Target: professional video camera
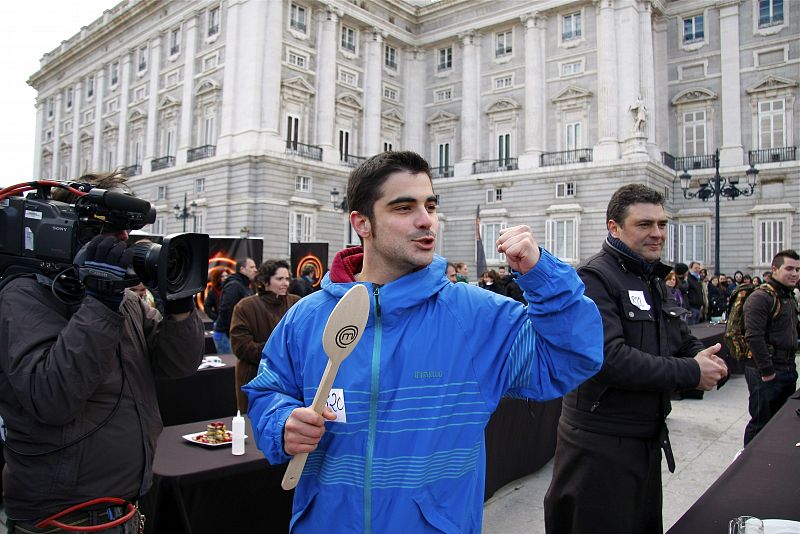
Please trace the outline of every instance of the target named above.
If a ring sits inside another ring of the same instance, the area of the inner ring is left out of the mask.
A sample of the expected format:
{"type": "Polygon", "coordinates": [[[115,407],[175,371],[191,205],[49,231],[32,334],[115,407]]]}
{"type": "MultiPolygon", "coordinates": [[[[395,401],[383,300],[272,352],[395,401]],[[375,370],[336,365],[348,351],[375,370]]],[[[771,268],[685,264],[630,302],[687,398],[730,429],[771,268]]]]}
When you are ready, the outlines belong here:
{"type": "MultiPolygon", "coordinates": [[[[137,230],[155,221],[156,211],[148,202],[126,193],[101,189],[86,183],[72,183],[53,181],[33,181],[0,189],[0,279],[19,273],[39,273],[51,278],[71,272],[75,257],[81,248],[95,236],[104,231],[137,230]],[[64,189],[78,197],[73,204],[51,199],[52,187],[64,189]],[[16,195],[30,190],[26,197],[16,195]]],[[[124,285],[129,287],[142,282],[149,284],[156,283],[158,292],[164,302],[190,297],[204,289],[207,281],[208,236],[204,234],[184,233],[166,236],[161,243],[137,243],[133,245],[134,257],[124,285]]]]}

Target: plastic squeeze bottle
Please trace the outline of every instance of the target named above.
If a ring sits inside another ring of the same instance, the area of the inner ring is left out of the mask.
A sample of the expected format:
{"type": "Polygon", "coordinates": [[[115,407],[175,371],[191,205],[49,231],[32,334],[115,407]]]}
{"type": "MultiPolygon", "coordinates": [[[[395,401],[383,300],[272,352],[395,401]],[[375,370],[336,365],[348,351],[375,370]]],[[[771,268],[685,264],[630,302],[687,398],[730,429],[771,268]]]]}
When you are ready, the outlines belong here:
{"type": "Polygon", "coordinates": [[[245,424],[244,419],[237,409],[237,415],[233,418],[232,425],[232,455],[241,455],[245,454],[245,424]]]}

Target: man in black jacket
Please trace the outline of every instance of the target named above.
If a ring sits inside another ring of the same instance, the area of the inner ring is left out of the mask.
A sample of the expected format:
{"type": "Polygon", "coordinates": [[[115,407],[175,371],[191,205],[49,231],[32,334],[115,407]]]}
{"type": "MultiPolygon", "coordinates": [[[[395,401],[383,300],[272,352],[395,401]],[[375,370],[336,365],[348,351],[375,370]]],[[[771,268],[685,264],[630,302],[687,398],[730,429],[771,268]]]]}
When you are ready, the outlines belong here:
{"type": "Polygon", "coordinates": [[[230,323],[234,307],[240,300],[254,293],[251,283],[257,273],[257,268],[253,259],[247,258],[243,260],[238,260],[235,265],[236,272],[228,277],[223,284],[218,309],[218,313],[212,334],[216,349],[219,354],[232,353],[229,337],[230,323]]]}
{"type": "Polygon", "coordinates": [[[727,374],[726,365],[716,354],[722,347],[718,344],[706,349],[690,333],[681,316],[687,312],[675,304],[662,279],[671,269],[660,261],[667,221],[661,194],[642,185],[632,184],[620,188],[611,198],[606,215],[608,236],[600,252],[577,269],[586,286],[585,293],[599,306],[604,326],[604,363],[600,372],[565,397],[559,426],[553,478],[545,499],[545,520],[547,533],[662,533],[661,448],[671,471],[675,468],[664,421],[670,410],[670,391],[695,387],[708,391],[727,374]]]}
{"type": "MultiPolygon", "coordinates": [[[[6,464],[3,472],[4,502],[9,520],[9,532],[63,532],[53,528],[37,529],[35,525],[49,516],[73,506],[100,497],[114,497],[134,501],[150,489],[156,442],[162,428],[154,377],[177,378],[195,373],[202,359],[204,343],[203,327],[191,297],[166,303],[165,317],[122,286],[133,252],[127,245],[127,230],[111,227],[105,222],[101,233],[88,243],[75,261],[78,266],[50,279],[43,274],[8,279],[0,292],[0,412],[6,464]]],[[[94,526],[125,517],[126,507],[98,504],[60,517],[60,521],[71,525],[94,526]]],[[[125,177],[114,175],[93,175],[80,178],[103,189],[122,186],[125,177]]],[[[139,517],[136,513],[112,532],[139,532],[139,517]]]]}
{"type": "Polygon", "coordinates": [[[766,289],[756,289],[744,303],[745,334],[753,358],[745,363],[745,375],[749,392],[749,411],[751,418],[744,432],[744,446],[748,444],[795,391],[798,375],[795,362],[795,352],[797,347],[798,325],[796,302],[791,293],[800,278],[800,256],[793,250],[783,250],[772,259],[771,273],[768,284],[774,289],[774,295],[766,289]]]}
{"type": "Polygon", "coordinates": [[[704,302],[702,283],[700,276],[701,266],[699,262],[694,261],[690,262],[687,274],[688,290],[688,302],[691,315],[687,324],[693,325],[699,323],[703,314],[704,302]]]}

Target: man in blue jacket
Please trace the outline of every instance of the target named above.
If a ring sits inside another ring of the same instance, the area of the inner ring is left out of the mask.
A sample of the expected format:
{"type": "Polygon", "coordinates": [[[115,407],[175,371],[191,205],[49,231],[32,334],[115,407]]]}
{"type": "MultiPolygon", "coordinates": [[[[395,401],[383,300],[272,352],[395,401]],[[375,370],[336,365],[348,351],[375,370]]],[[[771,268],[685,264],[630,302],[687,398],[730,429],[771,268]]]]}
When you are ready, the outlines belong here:
{"type": "Polygon", "coordinates": [[[248,395],[256,442],[271,463],[287,462],[293,454],[310,453],[294,499],[292,532],[329,531],[333,520],[336,532],[481,532],[485,470],[484,428],[503,395],[544,401],[563,395],[597,372],[602,362],[602,323],[595,304],[583,295],[583,285],[573,269],[539,248],[527,225],[503,229],[496,246],[517,274],[529,306],[467,284],[451,284],[445,276],[446,260],[433,254],[439,222],[428,162],[413,152],[385,152],[369,159],[351,173],[347,192],[351,223],[364,245],[339,252],[322,284],[323,290],[304,298],[288,312],[265,346],[258,376],[244,388],[248,395]],[[327,361],[320,339],[327,319],[338,300],[354,284],[365,284],[372,295],[371,315],[360,343],[342,365],[333,386],[345,409],[318,415],[309,408],[327,361]]]}

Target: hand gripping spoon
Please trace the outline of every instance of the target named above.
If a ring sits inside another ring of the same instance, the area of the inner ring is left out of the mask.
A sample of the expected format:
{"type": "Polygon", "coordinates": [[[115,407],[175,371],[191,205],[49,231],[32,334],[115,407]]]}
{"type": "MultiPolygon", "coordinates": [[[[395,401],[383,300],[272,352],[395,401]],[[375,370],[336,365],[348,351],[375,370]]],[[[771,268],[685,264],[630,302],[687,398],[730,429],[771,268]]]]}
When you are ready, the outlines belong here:
{"type": "MultiPolygon", "coordinates": [[[[366,286],[359,284],[348,290],[333,309],[323,332],[322,342],[328,361],[311,407],[318,414],[322,413],[341,362],[348,357],[360,340],[368,320],[370,309],[370,297],[366,286]]],[[[309,453],[300,453],[293,456],[284,475],[281,485],[284,490],[294,489],[298,483],[309,453]]]]}

